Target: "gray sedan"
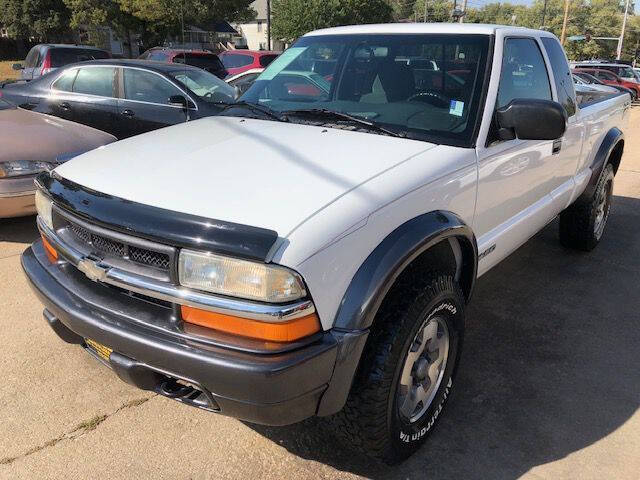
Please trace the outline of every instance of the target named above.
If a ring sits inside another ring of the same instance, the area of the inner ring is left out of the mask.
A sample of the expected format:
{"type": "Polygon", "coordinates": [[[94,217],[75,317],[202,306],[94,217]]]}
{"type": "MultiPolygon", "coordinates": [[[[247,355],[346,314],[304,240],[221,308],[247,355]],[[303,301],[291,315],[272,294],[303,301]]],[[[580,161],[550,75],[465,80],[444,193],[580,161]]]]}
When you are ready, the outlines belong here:
{"type": "Polygon", "coordinates": [[[51,170],[59,164],[75,156],[103,145],[116,141],[114,136],[96,129],[54,117],[28,111],[14,106],[0,99],[0,218],[24,216],[35,213],[34,196],[34,178],[39,172],[51,170]]]}

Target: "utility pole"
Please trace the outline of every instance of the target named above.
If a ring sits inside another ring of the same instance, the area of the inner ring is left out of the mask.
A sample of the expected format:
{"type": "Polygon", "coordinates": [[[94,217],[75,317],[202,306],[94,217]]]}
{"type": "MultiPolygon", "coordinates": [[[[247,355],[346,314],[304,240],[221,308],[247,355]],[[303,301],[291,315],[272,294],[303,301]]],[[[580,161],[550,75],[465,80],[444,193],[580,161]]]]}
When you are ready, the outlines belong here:
{"type": "Polygon", "coordinates": [[[565,0],[564,16],[562,29],[561,36],[561,45],[564,47],[566,36],[566,31],[568,19],[569,5],[569,1],[571,0],[565,0]]]}
{"type": "Polygon", "coordinates": [[[463,7],[462,12],[463,10],[464,15],[461,15],[459,19],[459,23],[463,23],[464,17],[466,16],[467,0],[463,0],[463,7]]]}
{"type": "Polygon", "coordinates": [[[266,0],[267,18],[267,50],[272,50],[271,41],[271,7],[270,0],[266,0]]]}
{"type": "Polygon", "coordinates": [[[621,56],[625,31],[627,19],[628,14],[629,0],[626,0],[625,10],[623,20],[622,28],[618,43],[617,50],[617,60],[620,60],[621,56]]]}
{"type": "Polygon", "coordinates": [[[547,3],[548,0],[544,0],[544,4],[543,8],[542,17],[541,28],[543,29],[545,25],[545,19],[546,15],[547,3]]]}
{"type": "Polygon", "coordinates": [[[425,0],[424,3],[424,23],[428,22],[427,21],[427,12],[428,0],[425,0]]]}

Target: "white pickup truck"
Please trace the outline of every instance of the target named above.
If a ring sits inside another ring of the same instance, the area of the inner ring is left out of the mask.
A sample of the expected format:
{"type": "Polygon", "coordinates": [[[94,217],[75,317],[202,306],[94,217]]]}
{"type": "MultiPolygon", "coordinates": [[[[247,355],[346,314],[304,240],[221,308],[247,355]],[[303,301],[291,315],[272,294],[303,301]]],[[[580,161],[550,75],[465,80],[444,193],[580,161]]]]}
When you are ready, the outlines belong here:
{"type": "Polygon", "coordinates": [[[193,406],[257,423],[284,425],[313,416],[333,416],[337,431],[353,445],[390,463],[405,458],[421,445],[440,415],[453,385],[464,333],[465,308],[477,279],[559,215],[559,239],[564,246],[588,251],[599,243],[610,211],[613,182],[624,148],[622,126],[629,116],[630,96],[614,93],[582,105],[577,102],[567,60],[557,38],[548,32],[490,25],[390,24],[333,28],[306,34],[271,64],[243,96],[219,116],[197,120],[118,142],[81,156],[37,178],[37,221],[42,237],[23,253],[22,266],[45,307],[44,317],[62,340],[82,346],[127,382],[193,406]]]}

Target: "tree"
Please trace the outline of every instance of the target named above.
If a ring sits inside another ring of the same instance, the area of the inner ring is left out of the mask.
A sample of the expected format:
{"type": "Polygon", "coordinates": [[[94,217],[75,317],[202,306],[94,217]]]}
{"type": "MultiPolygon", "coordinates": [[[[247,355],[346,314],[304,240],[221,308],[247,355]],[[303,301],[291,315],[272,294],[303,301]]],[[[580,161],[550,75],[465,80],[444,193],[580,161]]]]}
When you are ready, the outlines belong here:
{"type": "Polygon", "coordinates": [[[272,37],[288,42],[292,41],[310,31],[322,28],[345,25],[358,24],[384,23],[392,20],[393,9],[386,0],[272,0],[272,37]]]}
{"type": "Polygon", "coordinates": [[[426,9],[426,22],[448,22],[452,20],[453,4],[453,0],[430,0],[427,2],[420,0],[414,3],[414,14],[418,21],[421,22],[425,20],[425,7],[426,9]]]}
{"type": "Polygon", "coordinates": [[[213,1],[191,0],[116,0],[122,10],[144,21],[175,28],[179,30],[183,19],[185,24],[203,25],[215,21],[245,21],[255,18],[256,12],[249,7],[253,0],[219,0],[213,1]]]}
{"type": "Polygon", "coordinates": [[[69,23],[70,13],[62,0],[0,0],[0,23],[7,29],[10,36],[20,39],[34,37],[39,41],[61,41],[69,38],[69,23]]]}
{"type": "Polygon", "coordinates": [[[136,32],[144,30],[144,22],[130,14],[122,10],[119,3],[115,0],[64,0],[66,4],[71,12],[71,20],[70,24],[72,28],[85,27],[89,30],[93,43],[104,48],[108,46],[106,38],[100,40],[102,30],[99,27],[109,26],[120,38],[126,39],[129,46],[129,56],[133,53],[131,47],[132,38],[131,31],[136,32]]]}

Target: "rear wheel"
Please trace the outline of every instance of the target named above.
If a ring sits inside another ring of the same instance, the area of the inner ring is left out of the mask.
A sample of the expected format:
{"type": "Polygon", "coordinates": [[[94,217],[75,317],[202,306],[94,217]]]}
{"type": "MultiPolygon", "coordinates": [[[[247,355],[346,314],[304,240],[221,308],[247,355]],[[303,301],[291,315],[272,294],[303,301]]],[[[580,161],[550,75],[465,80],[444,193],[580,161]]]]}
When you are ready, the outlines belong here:
{"type": "Polygon", "coordinates": [[[346,442],[367,454],[393,464],[406,458],[422,445],[438,419],[450,393],[460,352],[464,325],[464,297],[460,289],[450,276],[434,276],[420,287],[396,289],[395,297],[386,301],[377,316],[347,402],[343,410],[334,417],[337,432],[346,442]]]}
{"type": "Polygon", "coordinates": [[[589,251],[596,247],[602,237],[610,212],[613,192],[614,176],[613,165],[607,164],[598,182],[593,196],[588,203],[584,203],[577,205],[572,205],[560,214],[559,232],[561,244],[566,247],[585,251],[589,251]]]}

